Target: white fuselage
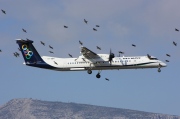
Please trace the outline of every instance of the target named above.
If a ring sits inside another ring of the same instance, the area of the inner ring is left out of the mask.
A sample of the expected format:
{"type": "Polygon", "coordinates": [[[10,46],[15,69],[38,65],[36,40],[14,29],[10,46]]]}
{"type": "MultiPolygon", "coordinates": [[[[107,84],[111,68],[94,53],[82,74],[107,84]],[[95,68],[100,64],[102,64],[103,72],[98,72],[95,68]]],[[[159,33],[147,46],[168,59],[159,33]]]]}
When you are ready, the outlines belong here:
{"type": "Polygon", "coordinates": [[[126,56],[120,57],[114,57],[111,63],[108,61],[109,57],[109,55],[107,54],[98,54],[99,57],[95,59],[88,59],[83,56],[84,55],[77,57],[79,58],[59,58],[46,56],[42,56],[42,58],[45,62],[51,66],[56,67],[56,68],[52,70],[63,71],[81,71],[90,69],[93,70],[104,70],[121,69],[128,69],[147,68],[158,68],[159,66],[164,67],[166,66],[166,64],[154,57],[150,59],[146,56],[142,56],[124,57],[126,56]]]}

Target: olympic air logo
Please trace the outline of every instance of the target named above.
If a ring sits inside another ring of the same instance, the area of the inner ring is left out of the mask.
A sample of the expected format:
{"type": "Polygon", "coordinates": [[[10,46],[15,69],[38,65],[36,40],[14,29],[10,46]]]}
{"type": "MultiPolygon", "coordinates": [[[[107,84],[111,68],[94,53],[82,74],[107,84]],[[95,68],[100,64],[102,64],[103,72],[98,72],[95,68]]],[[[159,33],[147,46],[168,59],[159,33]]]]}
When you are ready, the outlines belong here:
{"type": "Polygon", "coordinates": [[[28,47],[25,43],[23,46],[22,44],[22,49],[26,58],[26,59],[30,59],[33,55],[33,53],[28,47]]]}

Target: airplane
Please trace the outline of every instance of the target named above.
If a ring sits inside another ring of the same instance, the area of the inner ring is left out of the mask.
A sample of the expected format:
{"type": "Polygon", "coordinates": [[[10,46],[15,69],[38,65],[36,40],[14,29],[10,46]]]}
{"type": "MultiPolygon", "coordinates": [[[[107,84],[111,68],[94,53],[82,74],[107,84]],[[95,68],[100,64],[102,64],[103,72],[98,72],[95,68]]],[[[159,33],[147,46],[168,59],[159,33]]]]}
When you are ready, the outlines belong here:
{"type": "Polygon", "coordinates": [[[39,54],[33,45],[33,41],[28,40],[16,39],[16,42],[19,46],[24,59],[27,66],[29,66],[47,69],[59,71],[87,71],[88,74],[92,74],[92,70],[98,70],[98,72],[96,76],[96,78],[100,78],[101,76],[100,74],[102,70],[110,70],[129,69],[134,69],[153,68],[157,68],[159,73],[160,72],[162,67],[166,67],[165,63],[152,56],[149,58],[146,56],[138,56],[124,57],[126,56],[120,57],[115,57],[113,53],[112,53],[110,48],[110,54],[98,54],[94,52],[83,46],[81,48],[81,55],[77,58],[60,58],[48,56],[40,56],[39,54]]]}

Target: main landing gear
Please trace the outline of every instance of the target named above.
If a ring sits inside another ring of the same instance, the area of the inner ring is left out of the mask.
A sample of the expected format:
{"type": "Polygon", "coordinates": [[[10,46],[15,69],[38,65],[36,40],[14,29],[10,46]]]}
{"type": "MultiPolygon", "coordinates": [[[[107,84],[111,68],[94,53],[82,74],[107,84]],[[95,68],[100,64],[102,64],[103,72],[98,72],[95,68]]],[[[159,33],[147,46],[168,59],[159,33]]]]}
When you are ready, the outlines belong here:
{"type": "Polygon", "coordinates": [[[96,76],[96,78],[100,78],[101,76],[99,72],[96,76]]]}
{"type": "MultiPolygon", "coordinates": [[[[101,77],[100,72],[101,74],[101,70],[99,70],[98,74],[97,72],[96,78],[100,78],[101,77]]],[[[88,69],[87,72],[88,74],[92,74],[92,70],[90,69],[88,69]]]]}

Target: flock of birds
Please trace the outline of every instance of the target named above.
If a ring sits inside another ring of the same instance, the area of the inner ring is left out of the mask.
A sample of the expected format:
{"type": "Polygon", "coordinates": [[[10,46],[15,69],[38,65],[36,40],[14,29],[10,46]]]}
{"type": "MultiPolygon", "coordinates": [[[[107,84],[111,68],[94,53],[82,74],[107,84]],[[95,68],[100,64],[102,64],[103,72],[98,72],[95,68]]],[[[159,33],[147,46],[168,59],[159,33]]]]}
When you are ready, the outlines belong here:
{"type": "MultiPolygon", "coordinates": [[[[16,57],[19,57],[21,55],[17,52],[15,52],[12,54],[16,57]]],[[[98,25],[94,25],[97,27],[92,29],[95,31],[97,31],[97,28],[101,26],[98,25]]],[[[174,41],[172,42],[174,46],[177,46],[177,43],[174,41]]],[[[6,11],[2,9],[1,10],[3,14],[6,14],[6,11]]],[[[26,30],[22,28],[22,30],[25,34],[26,33],[28,32],[26,30]]],[[[119,51],[119,57],[120,55],[120,54],[124,54],[124,52],[123,51],[119,51]]],[[[45,43],[42,41],[39,42],[44,46],[45,46],[45,43]]],[[[88,22],[85,18],[84,21],[84,23],[88,24],[88,22]]],[[[99,50],[100,50],[102,49],[98,46],[95,47],[99,50]]],[[[166,54],[167,57],[171,57],[171,55],[170,54],[166,54]]],[[[50,44],[49,47],[49,48],[53,50],[53,48],[50,44]]],[[[179,29],[175,28],[175,31],[179,32],[179,29]]],[[[83,44],[80,40],[79,43],[80,45],[84,45],[83,44]]],[[[68,53],[69,57],[73,58],[73,57],[70,53],[69,55],[68,53]]],[[[148,58],[152,58],[151,57],[148,53],[147,56],[148,58]]],[[[68,28],[68,26],[66,25],[64,25],[64,28],[68,28]]],[[[134,44],[132,44],[132,47],[136,47],[136,45],[134,44]]],[[[49,51],[49,53],[55,53],[53,51],[49,51]]],[[[109,81],[108,77],[107,79],[106,77],[105,80],[109,81]]],[[[169,60],[165,60],[167,62],[171,62],[169,60]]],[[[55,64],[58,65],[58,63],[54,61],[55,64]]],[[[29,40],[27,37],[26,40],[29,40]]],[[[22,51],[19,49],[18,47],[19,51],[22,51]]],[[[1,52],[2,52],[1,48],[0,51],[1,52]]]]}

